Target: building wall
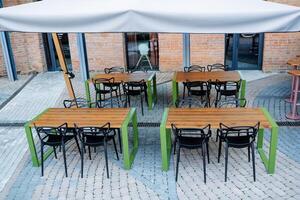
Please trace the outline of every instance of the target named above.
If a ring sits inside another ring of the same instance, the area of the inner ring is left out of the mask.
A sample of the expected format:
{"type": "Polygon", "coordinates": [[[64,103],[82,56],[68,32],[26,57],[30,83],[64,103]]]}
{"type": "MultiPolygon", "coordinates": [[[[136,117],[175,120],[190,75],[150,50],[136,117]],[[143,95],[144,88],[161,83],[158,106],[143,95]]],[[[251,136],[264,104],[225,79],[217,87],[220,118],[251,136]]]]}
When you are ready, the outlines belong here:
{"type": "MultiPolygon", "coordinates": [[[[300,54],[300,33],[266,33],[265,36],[264,50],[263,61],[263,71],[283,71],[289,69],[291,68],[286,64],[288,60],[295,57],[295,56],[300,54]]],[[[298,0],[269,0],[273,2],[288,4],[288,5],[299,6],[300,8],[300,1],[298,0]]]]}
{"type": "MultiPolygon", "coordinates": [[[[29,73],[35,71],[39,72],[44,71],[46,67],[44,49],[42,41],[41,34],[35,33],[18,33],[14,32],[10,34],[11,44],[12,48],[17,71],[21,73],[29,73]]],[[[27,3],[34,1],[32,0],[4,0],[3,2],[5,7],[27,3]]],[[[1,48],[0,61],[0,75],[5,75],[6,73],[5,66],[3,58],[2,50],[1,48]]]]}

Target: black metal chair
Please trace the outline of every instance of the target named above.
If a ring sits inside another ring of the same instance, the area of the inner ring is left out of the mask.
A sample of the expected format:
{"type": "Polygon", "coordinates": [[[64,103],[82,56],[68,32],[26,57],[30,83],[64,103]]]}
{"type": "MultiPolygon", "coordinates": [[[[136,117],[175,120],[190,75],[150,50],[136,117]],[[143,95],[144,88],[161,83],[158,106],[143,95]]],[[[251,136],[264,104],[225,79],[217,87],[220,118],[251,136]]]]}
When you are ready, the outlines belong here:
{"type": "MultiPolygon", "coordinates": [[[[218,108],[232,108],[237,107],[235,108],[240,107],[246,107],[247,103],[247,100],[245,99],[237,99],[233,98],[235,99],[229,99],[223,100],[218,102],[218,108]]],[[[219,132],[217,132],[216,137],[216,143],[218,140],[219,136],[219,132]]]]}
{"type": "Polygon", "coordinates": [[[231,81],[227,81],[223,82],[223,81],[216,80],[215,85],[216,92],[215,107],[217,107],[219,101],[221,101],[222,95],[226,99],[229,97],[233,98],[238,99],[239,90],[240,90],[241,81],[235,81],[237,82],[231,81]]]}
{"type": "Polygon", "coordinates": [[[114,138],[116,134],[115,133],[110,127],[110,123],[107,123],[102,126],[96,127],[78,127],[75,123],[75,129],[78,136],[81,142],[81,178],[83,178],[84,155],[84,153],[85,146],[88,146],[89,154],[89,158],[91,161],[91,154],[90,147],[93,147],[104,146],[105,159],[106,165],[107,178],[109,178],[108,160],[107,147],[107,143],[112,140],[113,142],[114,147],[117,159],[118,161],[119,159],[118,152],[116,146],[115,138],[114,138]]]}
{"type": "Polygon", "coordinates": [[[219,142],[218,159],[218,163],[220,162],[221,148],[223,141],[225,144],[225,182],[227,181],[228,151],[229,148],[248,148],[248,162],[250,162],[250,149],[251,147],[252,155],[253,175],[254,181],[256,181],[255,166],[255,160],[254,145],[255,139],[259,129],[260,125],[259,121],[256,125],[252,126],[240,126],[230,127],[220,123],[220,127],[218,130],[220,139],[219,142]]]}
{"type": "MultiPolygon", "coordinates": [[[[204,69],[206,68],[198,65],[192,65],[188,67],[184,67],[184,72],[205,72],[206,69],[204,69]]],[[[186,88],[186,84],[184,81],[183,86],[183,99],[185,98],[186,88]]]]}
{"type": "Polygon", "coordinates": [[[141,104],[142,115],[144,115],[143,100],[143,96],[145,96],[146,102],[148,106],[147,93],[147,91],[145,87],[145,82],[146,81],[142,80],[138,82],[128,82],[123,84],[123,89],[126,95],[126,102],[125,104],[126,108],[128,104],[129,108],[131,105],[130,96],[140,96],[140,100],[141,104]]]}
{"type": "Polygon", "coordinates": [[[216,64],[208,65],[207,64],[207,69],[209,72],[214,71],[227,71],[228,66],[220,63],[214,63],[216,64]]]}
{"type": "Polygon", "coordinates": [[[89,106],[89,105],[86,99],[82,98],[78,98],[74,99],[67,99],[63,101],[63,104],[65,108],[88,108],[89,106]]]}
{"type": "Polygon", "coordinates": [[[123,67],[112,67],[110,68],[105,68],[104,71],[106,74],[115,73],[124,73],[125,72],[125,68],[123,67]]]}
{"type": "Polygon", "coordinates": [[[106,102],[105,101],[109,99],[106,99],[106,95],[109,95],[110,101],[110,106],[113,107],[113,93],[115,93],[116,98],[119,108],[120,106],[120,99],[118,93],[120,86],[119,82],[117,85],[114,81],[114,78],[108,78],[110,79],[103,78],[99,78],[97,79],[92,79],[93,84],[95,89],[96,94],[95,101],[96,107],[100,108],[106,106],[106,102]],[[102,97],[103,94],[103,99],[102,97]],[[103,106],[102,104],[103,101],[103,106]]]}
{"type": "Polygon", "coordinates": [[[188,93],[188,97],[187,100],[185,99],[178,103],[182,105],[178,107],[181,107],[187,102],[190,108],[193,105],[191,104],[200,105],[197,107],[210,107],[210,96],[211,86],[209,82],[199,81],[194,81],[192,82],[187,80],[185,83],[188,93]],[[200,100],[199,98],[200,96],[200,100]]]}
{"type": "Polygon", "coordinates": [[[180,157],[180,152],[181,148],[192,149],[197,149],[201,148],[202,150],[203,161],[204,179],[205,184],[206,182],[206,162],[205,157],[207,153],[207,159],[209,164],[209,139],[211,136],[211,128],[210,124],[209,124],[202,128],[192,129],[183,129],[177,128],[175,124],[171,124],[172,131],[175,137],[173,145],[174,147],[174,153],[176,148],[176,144],[178,144],[177,152],[176,169],[176,175],[175,179],[177,183],[180,157]]]}
{"type": "Polygon", "coordinates": [[[44,146],[49,146],[53,148],[54,153],[56,160],[57,158],[56,147],[57,147],[61,146],[63,151],[63,155],[65,170],[65,174],[67,178],[68,176],[67,170],[66,155],[66,151],[65,146],[70,140],[75,139],[75,141],[80,153],[80,149],[78,141],[76,135],[67,131],[68,127],[67,123],[65,123],[58,127],[39,127],[34,124],[35,128],[36,131],[41,143],[41,176],[45,175],[44,174],[44,146]]]}

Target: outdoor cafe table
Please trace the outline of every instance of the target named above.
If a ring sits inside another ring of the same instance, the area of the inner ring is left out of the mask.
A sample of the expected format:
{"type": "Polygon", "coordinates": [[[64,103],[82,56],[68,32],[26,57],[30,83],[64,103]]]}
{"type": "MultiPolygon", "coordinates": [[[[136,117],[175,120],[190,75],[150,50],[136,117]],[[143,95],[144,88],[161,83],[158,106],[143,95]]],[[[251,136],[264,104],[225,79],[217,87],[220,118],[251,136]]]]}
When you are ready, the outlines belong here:
{"type": "MultiPolygon", "coordinates": [[[[37,154],[34,138],[35,138],[32,133],[32,129],[34,125],[43,127],[48,126],[53,127],[57,127],[67,122],[69,128],[74,128],[74,124],[81,126],[101,126],[110,121],[110,128],[116,128],[121,129],[122,144],[123,150],[123,163],[125,169],[130,169],[135,157],[138,147],[138,138],[137,117],[135,108],[49,108],[37,116],[32,120],[25,124],[25,129],[26,135],[28,142],[32,160],[33,166],[37,167],[40,166],[40,161],[37,154]],[[130,122],[132,122],[133,130],[133,147],[130,151],[129,147],[128,126],[130,122]]],[[[53,151],[51,147],[44,155],[44,159],[47,159],[53,151]]]]}
{"type": "Polygon", "coordinates": [[[291,70],[287,73],[291,75],[292,75],[292,82],[291,93],[290,98],[285,101],[292,103],[292,109],[291,113],[290,113],[285,116],[289,119],[298,120],[300,119],[300,117],[297,113],[297,106],[299,106],[300,105],[298,102],[297,104],[298,98],[299,88],[300,70],[291,70]]]}
{"type": "Polygon", "coordinates": [[[148,108],[151,111],[153,107],[157,100],[157,94],[156,77],[156,73],[146,73],[143,72],[139,73],[119,73],[101,74],[97,74],[95,75],[90,79],[85,82],[85,86],[86,96],[88,102],[91,103],[90,87],[90,83],[92,83],[92,79],[96,79],[103,78],[107,79],[114,78],[114,83],[138,82],[142,80],[146,81],[147,87],[148,108]]]}
{"type": "Polygon", "coordinates": [[[171,124],[174,123],[179,128],[200,128],[210,123],[213,129],[219,128],[219,124],[222,123],[229,126],[254,126],[258,122],[260,122],[260,127],[257,138],[257,149],[268,173],[272,175],[275,171],[276,153],[278,137],[278,126],[267,110],[264,108],[166,108],[164,112],[160,128],[161,156],[162,154],[162,170],[166,172],[169,168],[169,162],[171,154],[172,143],[171,138],[171,124]],[[268,159],[263,149],[263,141],[264,129],[271,129],[271,135],[269,149],[269,157],[268,159]]]}
{"type": "MultiPolygon", "coordinates": [[[[210,81],[214,82],[218,80],[219,81],[223,82],[228,81],[232,81],[237,82],[235,81],[240,81],[241,79],[239,72],[233,71],[213,71],[211,72],[175,72],[172,82],[172,91],[173,105],[176,105],[176,103],[179,97],[179,91],[178,84],[179,82],[194,81],[203,81],[207,82],[210,81]]],[[[239,96],[242,100],[245,97],[246,81],[242,80],[241,84],[241,88],[239,96]]]]}

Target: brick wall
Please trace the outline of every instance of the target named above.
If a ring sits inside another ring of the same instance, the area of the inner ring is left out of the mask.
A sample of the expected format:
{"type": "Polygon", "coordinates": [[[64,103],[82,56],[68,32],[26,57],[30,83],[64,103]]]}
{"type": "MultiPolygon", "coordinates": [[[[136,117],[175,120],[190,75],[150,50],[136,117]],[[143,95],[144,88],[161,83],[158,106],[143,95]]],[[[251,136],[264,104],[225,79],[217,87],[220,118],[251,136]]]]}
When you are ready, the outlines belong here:
{"type": "Polygon", "coordinates": [[[220,63],[224,63],[224,34],[191,34],[190,36],[191,50],[191,64],[196,64],[201,66],[205,66],[209,64],[220,63]]]}
{"type": "MultiPolygon", "coordinates": [[[[291,68],[286,64],[288,60],[300,54],[300,33],[266,33],[265,36],[264,50],[263,63],[263,71],[282,71],[291,68]]],[[[269,0],[273,2],[274,2],[287,4],[300,7],[300,1],[298,0],[269,0]]]]}
{"type": "Polygon", "coordinates": [[[161,71],[171,71],[182,70],[183,59],[183,55],[182,48],[183,50],[182,38],[183,38],[182,34],[160,34],[158,35],[159,49],[159,66],[161,71]]]}
{"type": "MultiPolygon", "coordinates": [[[[90,71],[100,71],[107,67],[118,66],[124,66],[125,64],[124,58],[123,37],[122,33],[90,33],[86,34],[85,33],[89,67],[90,71]]],[[[69,40],[72,62],[73,70],[78,71],[79,69],[79,62],[77,44],[76,34],[69,34],[69,40]]]]}
{"type": "MultiPolygon", "coordinates": [[[[41,34],[35,33],[17,33],[13,32],[15,33],[10,33],[11,44],[16,65],[17,71],[21,73],[28,73],[33,71],[37,71],[39,72],[44,70],[46,66],[43,45],[42,41],[41,34]]],[[[22,4],[32,2],[32,0],[4,0],[4,7],[22,4]]],[[[1,48],[0,61],[0,74],[6,74],[5,69],[5,65],[3,59],[2,49],[1,48]]]]}

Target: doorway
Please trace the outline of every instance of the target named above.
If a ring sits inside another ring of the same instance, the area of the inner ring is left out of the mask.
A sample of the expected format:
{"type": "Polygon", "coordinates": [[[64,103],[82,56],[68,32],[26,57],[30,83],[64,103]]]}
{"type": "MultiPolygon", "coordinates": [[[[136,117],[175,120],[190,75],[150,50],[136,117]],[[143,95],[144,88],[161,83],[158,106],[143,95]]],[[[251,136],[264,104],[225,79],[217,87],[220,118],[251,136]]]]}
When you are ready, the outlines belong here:
{"type": "MultiPolygon", "coordinates": [[[[54,45],[52,35],[51,33],[43,33],[42,35],[44,47],[45,55],[46,59],[47,69],[49,71],[59,71],[61,70],[56,51],[54,45]]],[[[66,33],[59,33],[58,36],[61,42],[68,70],[72,71],[72,67],[70,50],[69,45],[68,34],[66,33]]]]}
{"type": "Polygon", "coordinates": [[[159,53],[158,38],[158,34],[156,33],[125,33],[125,41],[126,53],[127,67],[130,71],[131,69],[144,71],[147,70],[159,70],[159,53]]]}
{"type": "Polygon", "coordinates": [[[262,68],[263,50],[264,36],[263,32],[259,34],[225,34],[225,63],[230,70],[261,70],[262,68]]]}

